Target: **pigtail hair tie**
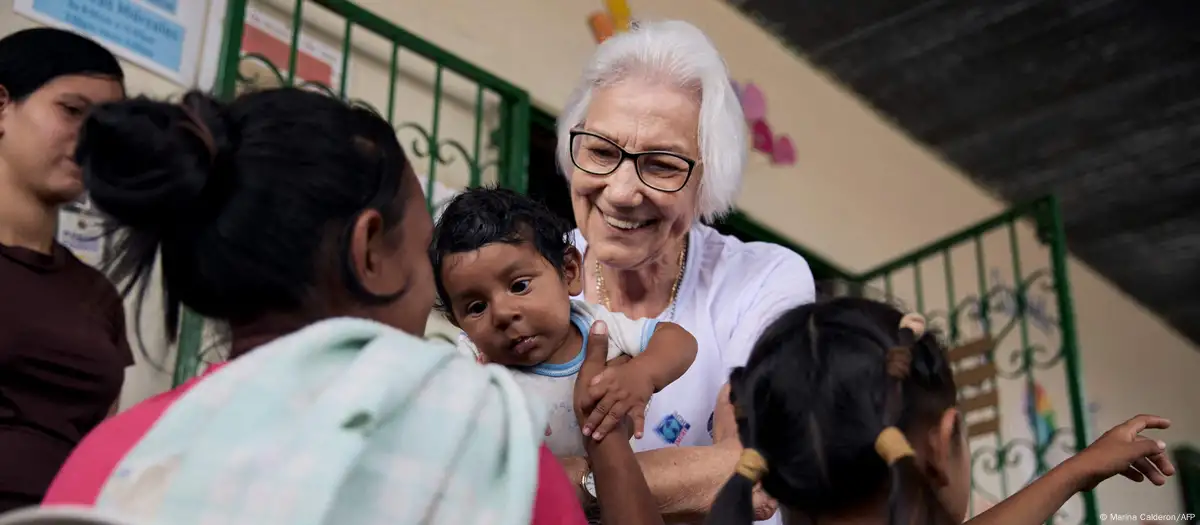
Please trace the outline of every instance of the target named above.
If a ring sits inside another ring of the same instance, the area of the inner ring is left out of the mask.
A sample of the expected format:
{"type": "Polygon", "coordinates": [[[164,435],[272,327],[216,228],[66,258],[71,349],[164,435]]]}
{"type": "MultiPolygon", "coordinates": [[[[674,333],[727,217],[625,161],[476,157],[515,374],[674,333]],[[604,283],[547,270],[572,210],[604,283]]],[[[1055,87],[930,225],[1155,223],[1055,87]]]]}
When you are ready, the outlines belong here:
{"type": "Polygon", "coordinates": [[[911,370],[912,356],[911,346],[925,334],[925,319],[920,314],[910,313],[902,318],[899,328],[899,345],[888,350],[886,357],[886,369],[889,376],[895,379],[902,381],[907,378],[911,370]]]}
{"type": "Polygon", "coordinates": [[[904,435],[897,427],[886,427],[881,431],[876,440],[875,444],[875,448],[880,457],[890,466],[891,466],[904,457],[910,457],[915,455],[914,451],[904,435]]]}
{"type": "Polygon", "coordinates": [[[742,452],[735,470],[737,474],[755,483],[761,480],[768,470],[766,459],[757,450],[750,448],[745,448],[742,452]]]}
{"type": "Polygon", "coordinates": [[[911,313],[903,316],[899,324],[898,345],[888,350],[886,354],[886,372],[895,382],[893,389],[885,403],[884,420],[886,426],[877,437],[875,444],[876,453],[890,466],[903,457],[914,456],[914,451],[901,430],[893,426],[900,414],[900,404],[903,398],[901,388],[911,371],[913,353],[912,348],[925,332],[925,318],[919,314],[911,313]]]}

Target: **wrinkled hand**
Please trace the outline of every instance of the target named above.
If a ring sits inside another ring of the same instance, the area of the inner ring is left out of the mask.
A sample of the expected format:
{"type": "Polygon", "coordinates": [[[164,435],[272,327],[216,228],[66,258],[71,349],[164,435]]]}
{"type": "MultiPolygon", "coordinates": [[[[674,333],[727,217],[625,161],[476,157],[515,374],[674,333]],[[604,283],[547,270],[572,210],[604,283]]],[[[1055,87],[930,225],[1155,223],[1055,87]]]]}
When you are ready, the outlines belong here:
{"type": "MultiPolygon", "coordinates": [[[[606,360],[608,352],[608,332],[606,324],[602,321],[597,321],[592,325],[585,350],[585,358],[577,375],[574,390],[574,409],[576,417],[581,429],[589,429],[588,422],[598,404],[589,391],[592,380],[606,370],[606,360]]],[[[628,418],[619,418],[610,429],[609,433],[618,432],[626,436],[626,440],[630,435],[631,427],[628,423],[628,418]]]]}
{"type": "Polygon", "coordinates": [[[1081,472],[1080,490],[1092,490],[1101,482],[1115,475],[1120,474],[1136,482],[1140,482],[1147,478],[1155,485],[1165,485],[1167,476],[1175,475],[1175,468],[1166,455],[1165,443],[1139,435],[1145,429],[1164,429],[1170,426],[1170,420],[1152,415],[1139,415],[1109,430],[1091,445],[1068,461],[1081,472]]]}
{"type": "Polygon", "coordinates": [[[767,494],[760,484],[756,484],[752,492],[752,503],[755,521],[762,521],[770,519],[776,512],[778,508],[778,502],[767,494]]]}
{"type": "Polygon", "coordinates": [[[715,445],[722,445],[735,446],[740,450],[742,446],[739,438],[734,408],[730,399],[731,386],[727,382],[720,391],[715,401],[713,417],[713,440],[715,445]]]}
{"type": "Polygon", "coordinates": [[[590,436],[599,441],[612,430],[620,420],[628,416],[632,420],[634,436],[639,438],[643,436],[646,407],[654,390],[653,380],[635,365],[609,366],[591,379],[588,384],[588,395],[594,403],[594,407],[582,429],[584,436],[590,436]]]}

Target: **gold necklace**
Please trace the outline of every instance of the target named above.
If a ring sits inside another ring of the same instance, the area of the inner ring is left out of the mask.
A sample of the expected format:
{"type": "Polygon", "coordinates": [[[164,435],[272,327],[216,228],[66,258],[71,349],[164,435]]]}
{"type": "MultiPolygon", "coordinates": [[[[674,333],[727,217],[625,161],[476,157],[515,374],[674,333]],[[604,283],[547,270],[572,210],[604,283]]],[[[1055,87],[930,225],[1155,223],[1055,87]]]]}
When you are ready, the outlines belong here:
{"type": "MultiPolygon", "coordinates": [[[[685,236],[685,242],[678,259],[679,270],[676,278],[673,283],[670,296],[668,321],[674,322],[677,293],[684,276],[686,268],[686,256],[689,244],[689,238],[685,236]]],[[[601,271],[601,263],[597,260],[594,265],[594,269],[596,284],[596,292],[605,308],[611,311],[611,303],[606,288],[604,278],[601,271]]]]}

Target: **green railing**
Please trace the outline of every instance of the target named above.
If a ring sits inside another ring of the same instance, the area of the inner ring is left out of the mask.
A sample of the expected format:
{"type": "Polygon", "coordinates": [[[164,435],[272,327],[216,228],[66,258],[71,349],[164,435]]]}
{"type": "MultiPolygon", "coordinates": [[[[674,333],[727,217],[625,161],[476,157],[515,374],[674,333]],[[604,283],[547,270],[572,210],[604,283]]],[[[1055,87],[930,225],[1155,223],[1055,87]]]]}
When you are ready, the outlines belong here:
{"type": "MultiPolygon", "coordinates": [[[[427,205],[435,207],[435,184],[449,178],[449,187],[477,186],[487,181],[522,192],[526,191],[531,100],[525,91],[346,0],[290,0],[290,12],[278,5],[283,2],[228,0],[216,93],[227,100],[244,90],[263,87],[292,86],[315,90],[373,109],[393,124],[418,173],[424,171],[427,205]],[[266,53],[242,51],[249,8],[290,20],[285,64],[274,63],[266,53]],[[303,69],[305,43],[340,46],[340,68],[335,67],[336,79],[301,79],[297,72],[303,69]]],[[[176,385],[195,375],[201,365],[204,342],[204,320],[186,311],[181,322],[174,381],[176,385]]]]}
{"type": "MultiPolygon", "coordinates": [[[[1079,351],[1068,275],[1065,236],[1057,199],[1047,197],[1012,209],[918,249],[852,279],[867,289],[881,290],[884,299],[907,303],[904,308],[924,313],[930,325],[938,328],[951,346],[985,338],[993,342],[987,357],[996,370],[994,388],[999,389],[998,429],[972,441],[972,515],[983,501],[995,504],[1046,471],[1055,461],[1089,445],[1085,398],[1082,390],[1079,351]],[[1029,419],[1046,417],[1028,413],[1027,399],[1038,387],[1069,410],[1069,424],[1048,429],[1049,433],[1038,436],[1029,419]]],[[[1087,491],[1063,508],[1053,522],[1099,523],[1095,495],[1087,491]]]]}

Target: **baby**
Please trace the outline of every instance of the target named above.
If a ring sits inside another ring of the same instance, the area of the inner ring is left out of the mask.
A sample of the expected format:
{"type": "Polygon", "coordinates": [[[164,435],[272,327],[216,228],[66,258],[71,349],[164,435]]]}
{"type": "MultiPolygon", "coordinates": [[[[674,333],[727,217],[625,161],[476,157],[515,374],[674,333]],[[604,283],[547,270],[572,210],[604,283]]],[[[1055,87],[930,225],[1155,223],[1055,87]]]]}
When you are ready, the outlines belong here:
{"type": "Polygon", "coordinates": [[[582,255],[570,244],[566,224],[543,205],[507,189],[468,189],[448,203],[437,223],[430,252],[441,311],[466,334],[458,339],[462,351],[511,368],[516,379],[527,392],[546,401],[550,410],[546,444],[557,456],[584,456],[583,434],[600,439],[628,414],[632,418],[636,438],[642,437],[645,411],[651,395],[681,376],[691,366],[697,351],[696,338],[676,324],[649,319],[633,320],[595,305],[570,298],[583,292],[582,255]],[[604,390],[604,399],[598,405],[612,408],[601,424],[597,412],[588,421],[595,429],[580,429],[572,408],[575,379],[583,361],[586,338],[594,321],[605,321],[609,332],[609,361],[627,355],[634,358],[593,388],[604,390]]]}

